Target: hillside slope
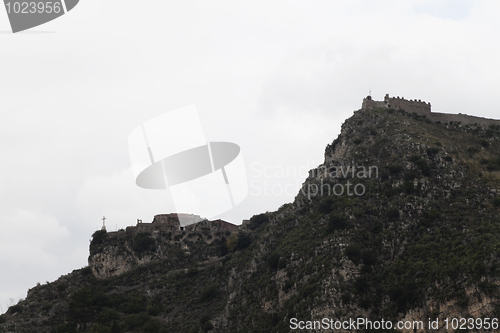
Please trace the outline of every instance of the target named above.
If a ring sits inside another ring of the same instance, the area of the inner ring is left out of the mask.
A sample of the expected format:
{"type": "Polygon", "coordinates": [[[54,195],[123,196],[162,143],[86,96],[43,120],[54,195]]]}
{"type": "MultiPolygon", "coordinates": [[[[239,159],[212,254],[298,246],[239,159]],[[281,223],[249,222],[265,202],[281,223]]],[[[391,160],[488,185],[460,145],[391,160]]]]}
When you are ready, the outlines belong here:
{"type": "MultiPolygon", "coordinates": [[[[138,239],[124,239],[117,245],[100,233],[94,234],[90,254],[123,255],[118,246],[126,247],[132,256],[151,259],[120,275],[104,279],[95,278],[90,267],[78,270],[52,283],[35,287],[29,291],[28,297],[0,317],[0,332],[289,332],[292,318],[307,321],[329,318],[340,321],[359,317],[396,322],[400,320],[421,321],[427,325],[428,318],[439,319],[441,326],[446,318],[498,318],[500,314],[499,292],[500,274],[500,125],[486,126],[436,123],[422,116],[389,109],[359,110],[343,124],[340,136],[325,148],[325,162],[311,172],[293,202],[282,206],[278,211],[254,216],[247,227],[237,236],[222,235],[207,246],[203,235],[177,234],[179,242],[162,246],[166,255],[155,255],[165,240],[158,236],[144,246],[137,246],[138,239]]],[[[307,329],[319,333],[321,329],[307,329]]]]}

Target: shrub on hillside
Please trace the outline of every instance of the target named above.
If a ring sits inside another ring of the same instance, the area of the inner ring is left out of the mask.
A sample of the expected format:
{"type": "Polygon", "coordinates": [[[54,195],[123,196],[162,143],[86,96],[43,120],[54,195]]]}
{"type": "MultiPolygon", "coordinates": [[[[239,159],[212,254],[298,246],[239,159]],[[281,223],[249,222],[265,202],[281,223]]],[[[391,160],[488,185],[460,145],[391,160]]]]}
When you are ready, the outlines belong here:
{"type": "Polygon", "coordinates": [[[333,215],[329,217],[327,228],[327,232],[328,234],[333,232],[337,230],[342,230],[347,229],[349,225],[347,219],[343,216],[333,215]]]}
{"type": "Polygon", "coordinates": [[[490,144],[487,140],[483,139],[482,141],[481,139],[479,143],[484,147],[487,148],[491,145],[490,144]]]}
{"type": "Polygon", "coordinates": [[[92,246],[100,245],[106,239],[107,235],[107,231],[105,230],[97,230],[92,234],[92,238],[91,245],[92,246]]]}
{"type": "Polygon", "coordinates": [[[439,151],[440,149],[436,147],[431,147],[426,150],[428,156],[431,157],[435,156],[439,151]]]}
{"type": "Polygon", "coordinates": [[[200,298],[200,302],[204,302],[209,300],[215,297],[217,293],[217,290],[215,286],[214,285],[210,285],[201,291],[200,298]]]}
{"type": "Polygon", "coordinates": [[[227,240],[226,244],[227,248],[230,252],[233,252],[247,248],[251,243],[251,239],[246,233],[242,232],[241,232],[237,234],[232,234],[227,240]]]}
{"type": "Polygon", "coordinates": [[[390,222],[393,222],[399,219],[400,215],[399,210],[396,208],[392,208],[387,211],[386,214],[387,217],[390,222]]]}
{"type": "Polygon", "coordinates": [[[493,200],[493,204],[495,207],[499,207],[500,209],[500,197],[498,197],[493,200]]]}
{"type": "Polygon", "coordinates": [[[261,213],[263,214],[253,215],[255,216],[251,217],[248,227],[252,230],[256,229],[261,225],[268,222],[269,220],[269,219],[265,213],[261,213]]]}
{"type": "Polygon", "coordinates": [[[136,253],[141,253],[146,251],[150,251],[154,250],[155,246],[155,241],[151,236],[149,233],[143,232],[137,234],[134,240],[133,249],[136,253]]]}

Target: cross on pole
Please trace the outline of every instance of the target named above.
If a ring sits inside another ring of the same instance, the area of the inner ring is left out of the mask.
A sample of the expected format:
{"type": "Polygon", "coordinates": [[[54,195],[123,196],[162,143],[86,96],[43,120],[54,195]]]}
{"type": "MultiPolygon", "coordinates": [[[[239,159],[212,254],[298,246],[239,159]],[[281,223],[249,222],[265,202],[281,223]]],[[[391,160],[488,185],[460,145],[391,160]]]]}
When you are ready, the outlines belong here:
{"type": "Polygon", "coordinates": [[[104,215],[102,219],[103,221],[103,223],[102,230],[106,230],[105,223],[105,221],[106,219],[104,215]]]}

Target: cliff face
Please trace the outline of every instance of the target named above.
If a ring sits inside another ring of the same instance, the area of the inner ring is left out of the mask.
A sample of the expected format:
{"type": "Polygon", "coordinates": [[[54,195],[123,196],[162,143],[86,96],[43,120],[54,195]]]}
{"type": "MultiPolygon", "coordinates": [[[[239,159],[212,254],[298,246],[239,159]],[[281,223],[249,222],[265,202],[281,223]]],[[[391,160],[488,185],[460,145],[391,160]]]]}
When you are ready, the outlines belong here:
{"type": "Polygon", "coordinates": [[[98,231],[93,235],[93,239],[90,245],[90,252],[88,263],[93,275],[98,279],[102,279],[120,275],[138,266],[145,265],[149,263],[162,261],[165,266],[174,267],[180,267],[189,263],[209,261],[217,258],[226,252],[225,248],[226,238],[236,231],[212,231],[208,230],[194,231],[184,231],[164,232],[151,230],[151,232],[142,232],[130,234],[123,231],[108,233],[104,231],[98,231]],[[179,252],[189,256],[190,260],[181,264],[174,262],[179,252]]]}
{"type": "MultiPolygon", "coordinates": [[[[55,326],[59,331],[136,332],[289,332],[295,317],[299,321],[355,319],[361,317],[376,321],[422,321],[427,332],[445,331],[443,325],[445,318],[497,318],[500,314],[499,292],[500,274],[500,126],[435,122],[425,116],[387,109],[359,110],[343,124],[340,136],[325,148],[325,162],[311,171],[293,202],[282,206],[278,211],[254,216],[246,228],[234,235],[173,232],[169,234],[137,234],[133,238],[96,232],[90,250],[89,267],[63,278],[66,288],[59,287],[62,281],[32,289],[27,299],[1,317],[0,332],[22,327],[21,332],[37,326],[37,332],[50,332],[55,326]],[[428,329],[428,318],[439,321],[440,329],[428,329]]],[[[414,332],[413,328],[404,328],[398,331],[414,332]]],[[[335,329],[340,332],[354,331],[350,329],[335,329]]]]}

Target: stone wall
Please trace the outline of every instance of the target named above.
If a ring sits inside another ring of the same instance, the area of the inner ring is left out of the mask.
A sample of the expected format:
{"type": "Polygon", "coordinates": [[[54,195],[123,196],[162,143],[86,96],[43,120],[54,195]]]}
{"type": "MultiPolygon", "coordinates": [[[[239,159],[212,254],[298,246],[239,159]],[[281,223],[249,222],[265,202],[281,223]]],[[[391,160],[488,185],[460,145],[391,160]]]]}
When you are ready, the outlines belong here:
{"type": "MultiPolygon", "coordinates": [[[[199,221],[202,218],[196,215],[184,214],[186,218],[191,218],[192,220],[197,222],[187,225],[182,226],[176,213],[172,213],[170,214],[162,214],[156,215],[151,223],[143,223],[138,221],[137,225],[127,227],[125,233],[129,237],[134,238],[137,234],[142,232],[155,233],[165,233],[179,231],[196,231],[200,230],[221,231],[236,231],[241,230],[239,226],[220,219],[212,221],[204,220],[199,221]]],[[[110,232],[107,234],[113,234],[116,232],[110,232]]]]}
{"type": "Polygon", "coordinates": [[[178,213],[172,213],[168,214],[161,214],[155,215],[154,219],[153,219],[152,223],[164,223],[184,226],[187,225],[199,222],[203,220],[200,216],[192,214],[178,213]]]}
{"type": "Polygon", "coordinates": [[[208,230],[213,231],[236,231],[240,230],[239,226],[220,219],[212,221],[208,221],[208,220],[189,225],[185,227],[185,230],[190,231],[208,230]]]}
{"type": "Polygon", "coordinates": [[[420,115],[429,115],[431,112],[431,103],[422,102],[421,100],[407,100],[403,98],[405,97],[400,98],[399,96],[395,97],[390,97],[387,93],[384,99],[384,103],[387,104],[387,108],[392,108],[396,110],[403,110],[409,113],[413,113],[414,112],[420,115]]]}
{"type": "Polygon", "coordinates": [[[396,110],[404,110],[407,112],[412,113],[414,112],[421,115],[428,115],[431,111],[431,104],[420,100],[407,100],[402,97],[389,97],[389,94],[385,94],[384,101],[374,101],[371,96],[367,96],[367,97],[363,99],[362,108],[366,110],[376,108],[392,108],[396,110]]]}
{"type": "Polygon", "coordinates": [[[377,108],[387,108],[387,103],[386,105],[385,101],[374,101],[370,95],[366,97],[363,100],[361,109],[367,110],[377,108]]]}
{"type": "Polygon", "coordinates": [[[435,113],[431,113],[429,117],[433,122],[439,121],[444,124],[444,123],[448,123],[451,121],[456,122],[460,122],[460,125],[472,125],[476,124],[484,127],[488,127],[490,125],[500,125],[500,120],[480,117],[463,114],[455,114],[435,113]]]}
{"type": "Polygon", "coordinates": [[[486,127],[493,124],[496,125],[500,125],[500,120],[479,117],[462,114],[453,114],[437,113],[431,112],[431,104],[420,100],[407,100],[402,97],[391,97],[387,94],[386,94],[383,101],[374,101],[371,96],[368,96],[363,99],[362,109],[367,110],[378,108],[383,108],[387,109],[391,108],[397,110],[403,110],[409,113],[415,113],[421,116],[425,116],[430,120],[434,122],[440,121],[442,124],[451,122],[449,121],[459,122],[463,125],[479,125],[486,127]]]}

